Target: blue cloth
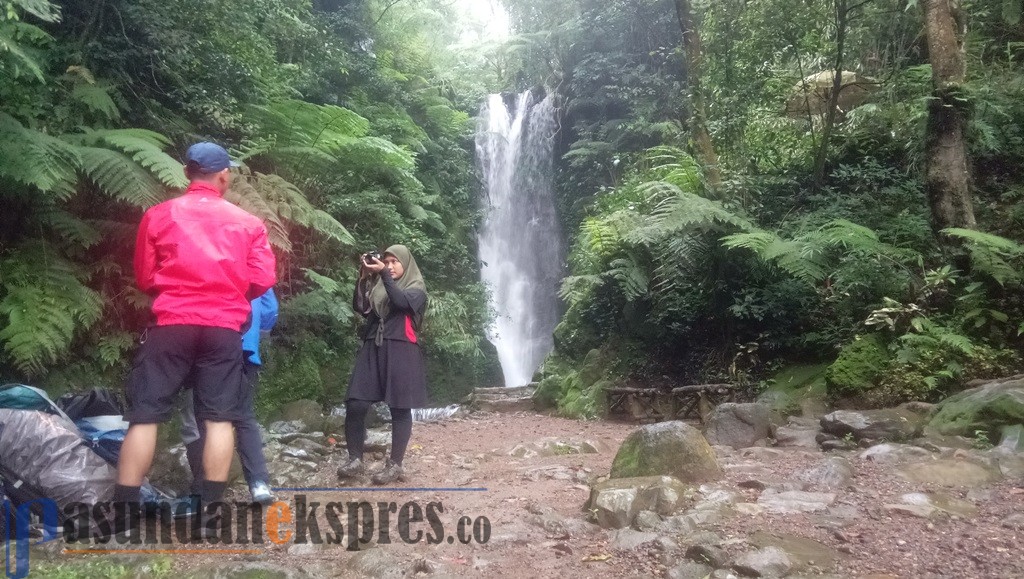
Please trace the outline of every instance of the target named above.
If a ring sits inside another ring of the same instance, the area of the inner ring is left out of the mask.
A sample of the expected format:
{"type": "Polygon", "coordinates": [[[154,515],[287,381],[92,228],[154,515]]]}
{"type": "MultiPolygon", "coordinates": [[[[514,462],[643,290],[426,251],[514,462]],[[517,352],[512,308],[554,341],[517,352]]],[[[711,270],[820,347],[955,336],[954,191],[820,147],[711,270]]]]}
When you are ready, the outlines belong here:
{"type": "Polygon", "coordinates": [[[251,302],[252,315],[251,324],[248,329],[242,336],[242,347],[250,364],[263,365],[259,354],[259,343],[262,332],[269,332],[277,322],[279,304],[273,290],[270,289],[262,295],[251,302]]]}

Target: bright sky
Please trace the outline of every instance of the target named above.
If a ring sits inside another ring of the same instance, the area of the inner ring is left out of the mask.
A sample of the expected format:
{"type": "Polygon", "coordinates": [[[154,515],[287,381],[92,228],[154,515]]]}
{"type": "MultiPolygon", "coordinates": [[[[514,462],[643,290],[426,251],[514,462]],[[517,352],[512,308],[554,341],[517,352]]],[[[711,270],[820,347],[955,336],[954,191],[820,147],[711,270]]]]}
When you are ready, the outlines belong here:
{"type": "Polygon", "coordinates": [[[473,44],[491,41],[502,41],[510,36],[510,21],[507,13],[499,0],[455,0],[455,4],[466,17],[468,26],[462,35],[461,44],[473,44]]]}

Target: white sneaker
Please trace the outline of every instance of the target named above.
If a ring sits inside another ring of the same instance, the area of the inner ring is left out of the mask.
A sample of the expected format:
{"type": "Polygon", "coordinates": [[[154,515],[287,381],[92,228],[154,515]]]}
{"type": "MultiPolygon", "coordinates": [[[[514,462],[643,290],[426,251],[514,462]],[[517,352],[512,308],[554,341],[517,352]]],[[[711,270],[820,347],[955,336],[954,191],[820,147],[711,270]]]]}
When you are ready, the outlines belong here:
{"type": "Polygon", "coordinates": [[[250,491],[253,501],[264,505],[268,505],[276,501],[268,484],[262,481],[255,481],[250,486],[250,491]]]}

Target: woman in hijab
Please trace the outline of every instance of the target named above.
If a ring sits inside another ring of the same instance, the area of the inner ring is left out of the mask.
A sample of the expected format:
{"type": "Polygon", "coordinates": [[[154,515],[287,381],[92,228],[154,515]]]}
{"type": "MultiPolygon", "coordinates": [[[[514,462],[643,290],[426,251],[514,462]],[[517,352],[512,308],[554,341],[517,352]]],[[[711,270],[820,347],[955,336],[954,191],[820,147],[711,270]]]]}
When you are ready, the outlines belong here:
{"type": "Polygon", "coordinates": [[[426,287],[415,260],[405,245],[394,245],[386,249],[382,259],[368,255],[361,258],[360,276],[353,299],[353,308],[368,319],[347,392],[345,429],[349,460],[337,470],[341,478],[359,476],[364,472],[363,449],[366,432],[365,419],[371,405],[378,401],[385,401],[390,408],[392,419],[392,442],[390,456],[383,470],[373,475],[371,480],[376,484],[388,484],[403,476],[402,463],[412,430],[412,408],[422,407],[427,403],[425,366],[417,335],[427,306],[426,287]]]}

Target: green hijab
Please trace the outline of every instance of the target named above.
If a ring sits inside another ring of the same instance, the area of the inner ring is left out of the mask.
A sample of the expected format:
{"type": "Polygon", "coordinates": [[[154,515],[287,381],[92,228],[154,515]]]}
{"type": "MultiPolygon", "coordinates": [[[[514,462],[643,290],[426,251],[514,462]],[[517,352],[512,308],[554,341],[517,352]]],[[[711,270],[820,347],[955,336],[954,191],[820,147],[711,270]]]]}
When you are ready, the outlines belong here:
{"type": "MultiPolygon", "coordinates": [[[[397,287],[401,290],[416,289],[426,294],[425,283],[415,260],[407,247],[399,244],[388,247],[384,253],[394,256],[403,265],[403,275],[396,281],[397,287]]],[[[372,309],[380,317],[375,342],[379,345],[383,344],[384,322],[390,311],[390,302],[383,282],[379,277],[370,292],[370,301],[372,309]]],[[[422,322],[422,312],[417,312],[413,317],[414,327],[418,330],[422,322]]]]}

